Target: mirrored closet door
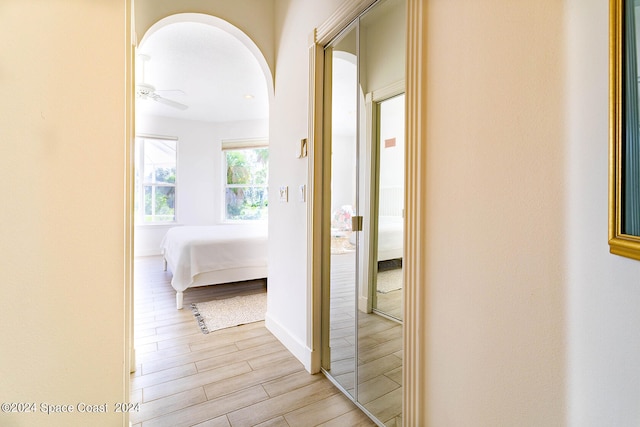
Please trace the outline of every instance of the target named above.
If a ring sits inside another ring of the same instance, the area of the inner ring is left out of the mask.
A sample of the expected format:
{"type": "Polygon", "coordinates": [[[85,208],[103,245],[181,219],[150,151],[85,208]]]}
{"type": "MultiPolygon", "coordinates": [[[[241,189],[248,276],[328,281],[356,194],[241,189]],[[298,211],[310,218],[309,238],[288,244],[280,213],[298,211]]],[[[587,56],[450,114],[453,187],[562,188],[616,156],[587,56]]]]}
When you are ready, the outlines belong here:
{"type": "Polygon", "coordinates": [[[327,204],[329,209],[328,228],[330,236],[329,263],[330,274],[324,291],[331,304],[327,314],[329,333],[325,334],[328,339],[323,357],[325,368],[344,391],[355,397],[356,348],[356,289],[358,264],[357,259],[359,244],[356,231],[353,226],[358,217],[357,159],[358,153],[358,125],[357,120],[358,100],[357,49],[357,26],[353,25],[325,51],[325,63],[328,73],[325,88],[328,92],[326,98],[334,101],[326,103],[326,112],[331,118],[331,148],[328,163],[330,163],[330,198],[327,204]]]}
{"type": "Polygon", "coordinates": [[[366,10],[326,46],[324,51],[325,79],[324,83],[325,185],[331,188],[323,196],[325,245],[324,249],[322,367],[331,380],[379,425],[402,425],[402,324],[403,278],[402,274],[404,213],[404,83],[406,8],[404,0],[379,0],[366,10]]]}

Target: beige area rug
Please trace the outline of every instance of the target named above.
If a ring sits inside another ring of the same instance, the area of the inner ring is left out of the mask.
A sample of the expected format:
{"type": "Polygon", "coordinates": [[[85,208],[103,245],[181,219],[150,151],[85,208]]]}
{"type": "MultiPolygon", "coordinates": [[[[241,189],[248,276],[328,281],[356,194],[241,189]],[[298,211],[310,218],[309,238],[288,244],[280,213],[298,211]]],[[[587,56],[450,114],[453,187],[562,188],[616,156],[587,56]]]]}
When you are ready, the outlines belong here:
{"type": "Polygon", "coordinates": [[[265,292],[261,293],[239,296],[223,299],[213,300],[208,302],[196,303],[191,304],[192,310],[197,321],[203,333],[206,334],[218,330],[264,320],[267,306],[267,297],[265,292]]]}
{"type": "Polygon", "coordinates": [[[351,244],[348,236],[331,236],[331,254],[336,255],[350,253],[355,251],[355,245],[351,244]]]}
{"type": "Polygon", "coordinates": [[[403,279],[403,270],[400,268],[384,271],[379,271],[377,277],[377,292],[385,294],[397,290],[402,289],[403,279]]]}

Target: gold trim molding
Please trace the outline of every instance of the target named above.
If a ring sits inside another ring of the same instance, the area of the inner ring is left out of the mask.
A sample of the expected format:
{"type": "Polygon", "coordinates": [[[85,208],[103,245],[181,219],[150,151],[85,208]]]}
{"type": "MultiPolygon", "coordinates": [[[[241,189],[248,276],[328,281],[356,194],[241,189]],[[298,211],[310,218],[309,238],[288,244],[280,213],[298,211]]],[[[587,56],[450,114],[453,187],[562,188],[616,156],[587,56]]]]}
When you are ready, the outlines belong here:
{"type": "Polygon", "coordinates": [[[333,13],[329,19],[316,28],[315,39],[316,43],[324,47],[326,45],[353,21],[378,0],[350,0],[344,2],[337,11],[333,13]]]}
{"type": "Polygon", "coordinates": [[[427,94],[425,90],[427,78],[427,44],[426,40],[427,18],[427,3],[422,0],[407,0],[406,107],[406,138],[405,233],[404,238],[405,244],[404,279],[405,288],[404,309],[405,317],[404,321],[403,426],[428,426],[428,401],[427,394],[428,350],[427,345],[429,332],[427,243],[424,238],[426,225],[428,195],[424,191],[427,187],[427,94]]]}
{"type": "Polygon", "coordinates": [[[365,10],[378,0],[350,0],[344,2],[329,18],[309,35],[309,117],[308,140],[308,177],[307,186],[309,195],[307,213],[307,234],[308,250],[307,265],[309,266],[307,275],[309,299],[307,306],[307,328],[308,336],[307,345],[311,350],[310,373],[318,373],[321,367],[322,337],[321,321],[322,279],[328,272],[323,270],[322,255],[323,240],[322,225],[323,206],[322,201],[328,190],[324,189],[322,180],[328,164],[323,157],[323,117],[324,109],[323,96],[324,74],[324,47],[365,10]]]}
{"type": "Polygon", "coordinates": [[[623,151],[624,126],[623,119],[623,49],[624,0],[610,0],[610,24],[609,67],[610,71],[609,94],[609,225],[608,229],[610,252],[614,254],[634,259],[640,260],[640,236],[626,234],[622,233],[622,213],[623,205],[622,201],[623,195],[622,191],[624,187],[622,165],[624,164],[623,151]]]}

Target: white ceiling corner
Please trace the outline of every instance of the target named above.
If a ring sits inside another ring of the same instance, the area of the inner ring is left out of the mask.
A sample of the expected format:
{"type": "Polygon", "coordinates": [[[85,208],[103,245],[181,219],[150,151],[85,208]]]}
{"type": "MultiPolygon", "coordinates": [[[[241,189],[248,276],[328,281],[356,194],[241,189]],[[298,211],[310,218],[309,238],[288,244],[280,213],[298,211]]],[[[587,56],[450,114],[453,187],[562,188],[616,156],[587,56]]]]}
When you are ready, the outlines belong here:
{"type": "MultiPolygon", "coordinates": [[[[264,119],[268,118],[268,94],[265,76],[256,58],[244,44],[231,34],[212,25],[196,22],[177,22],[162,27],[146,38],[137,51],[150,57],[144,65],[144,82],[154,86],[158,95],[189,106],[185,111],[148,99],[136,99],[136,113],[138,117],[152,115],[210,122],[222,122],[264,119]]],[[[142,61],[136,60],[136,83],[142,82],[142,61]]]]}

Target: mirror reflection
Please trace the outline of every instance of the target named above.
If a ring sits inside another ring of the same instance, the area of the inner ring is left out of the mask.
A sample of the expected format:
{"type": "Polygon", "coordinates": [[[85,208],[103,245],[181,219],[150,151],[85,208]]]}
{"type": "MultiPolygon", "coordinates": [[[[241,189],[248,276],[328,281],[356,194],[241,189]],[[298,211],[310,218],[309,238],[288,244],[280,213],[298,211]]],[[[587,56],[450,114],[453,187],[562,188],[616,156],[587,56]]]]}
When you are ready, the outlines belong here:
{"type": "Polygon", "coordinates": [[[403,305],[404,153],[405,112],[404,107],[405,21],[406,9],[405,0],[381,0],[357,19],[325,48],[325,116],[331,119],[327,124],[325,161],[328,165],[326,185],[330,186],[330,197],[324,198],[326,240],[331,246],[324,251],[328,272],[323,285],[324,310],[322,367],[332,380],[381,426],[402,425],[403,305]],[[361,218],[361,226],[351,220],[361,218]]]}
{"type": "Polygon", "coordinates": [[[377,226],[373,231],[377,238],[375,272],[374,310],[398,320],[402,320],[403,281],[402,264],[403,259],[404,201],[404,123],[405,119],[404,106],[404,94],[377,103],[378,121],[378,132],[377,151],[378,157],[377,172],[377,212],[373,211],[377,218],[377,226]]]}
{"type": "Polygon", "coordinates": [[[331,181],[330,220],[330,281],[329,288],[330,298],[329,345],[326,349],[325,368],[346,392],[355,398],[356,346],[356,314],[354,308],[356,304],[356,243],[355,234],[352,229],[352,218],[357,209],[356,180],[357,123],[356,119],[357,105],[357,47],[356,26],[325,51],[325,61],[328,69],[327,75],[331,76],[327,98],[331,112],[331,181]]]}

